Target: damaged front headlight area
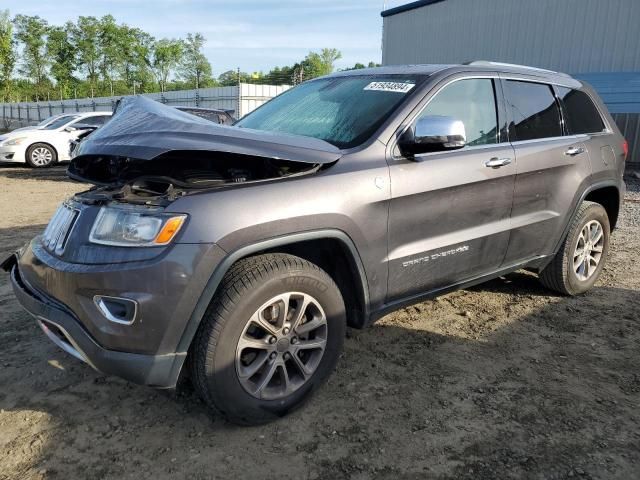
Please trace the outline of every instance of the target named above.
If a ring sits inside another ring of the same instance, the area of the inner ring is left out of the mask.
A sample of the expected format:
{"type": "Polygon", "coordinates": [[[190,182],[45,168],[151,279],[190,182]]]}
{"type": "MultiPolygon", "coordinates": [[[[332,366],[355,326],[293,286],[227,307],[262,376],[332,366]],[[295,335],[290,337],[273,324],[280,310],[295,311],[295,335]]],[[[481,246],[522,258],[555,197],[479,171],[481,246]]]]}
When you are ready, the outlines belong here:
{"type": "Polygon", "coordinates": [[[29,139],[26,137],[18,137],[16,138],[11,138],[0,141],[0,146],[14,146],[22,144],[25,141],[29,139]]]}
{"type": "Polygon", "coordinates": [[[133,208],[106,206],[101,208],[94,222],[89,238],[90,242],[97,244],[125,247],[149,247],[166,245],[172,241],[185,223],[187,215],[183,214],[169,214],[153,210],[149,211],[133,208]]]}

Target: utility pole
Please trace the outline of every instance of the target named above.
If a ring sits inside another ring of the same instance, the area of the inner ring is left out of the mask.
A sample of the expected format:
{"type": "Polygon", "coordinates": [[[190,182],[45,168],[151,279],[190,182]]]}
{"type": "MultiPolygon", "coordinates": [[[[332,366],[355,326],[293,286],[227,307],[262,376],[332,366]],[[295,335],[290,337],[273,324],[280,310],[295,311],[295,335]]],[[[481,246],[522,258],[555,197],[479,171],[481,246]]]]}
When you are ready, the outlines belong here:
{"type": "MultiPolygon", "coordinates": [[[[381,48],[381,52],[384,52],[384,18],[382,19],[381,32],[381,42],[380,46],[381,48]]],[[[383,0],[383,13],[387,8],[387,0],[383,0]]]]}
{"type": "Polygon", "coordinates": [[[240,82],[241,79],[240,74],[240,67],[238,67],[237,70],[237,97],[236,99],[237,103],[236,114],[236,118],[241,118],[242,114],[243,114],[242,109],[242,88],[240,82]]]}

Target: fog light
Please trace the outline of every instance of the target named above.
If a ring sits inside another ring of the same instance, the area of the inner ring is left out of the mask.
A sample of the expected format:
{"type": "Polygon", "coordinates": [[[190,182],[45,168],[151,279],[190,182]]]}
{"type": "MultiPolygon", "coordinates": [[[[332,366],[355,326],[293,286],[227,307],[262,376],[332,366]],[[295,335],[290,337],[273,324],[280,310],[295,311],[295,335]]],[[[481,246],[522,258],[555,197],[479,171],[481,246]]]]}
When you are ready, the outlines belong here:
{"type": "Polygon", "coordinates": [[[104,317],[110,321],[119,324],[130,325],[135,321],[137,313],[137,302],[129,299],[118,297],[95,295],[93,299],[95,304],[104,317]]]}

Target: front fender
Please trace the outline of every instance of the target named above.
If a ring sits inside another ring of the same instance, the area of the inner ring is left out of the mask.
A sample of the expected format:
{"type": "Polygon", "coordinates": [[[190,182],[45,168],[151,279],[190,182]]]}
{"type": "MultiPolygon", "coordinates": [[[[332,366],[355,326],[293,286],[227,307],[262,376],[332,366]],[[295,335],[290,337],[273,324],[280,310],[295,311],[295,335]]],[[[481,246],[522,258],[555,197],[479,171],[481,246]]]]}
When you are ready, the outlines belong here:
{"type": "Polygon", "coordinates": [[[177,352],[187,352],[207,309],[215,294],[224,276],[234,263],[241,259],[262,251],[306,241],[329,238],[339,240],[347,247],[353,258],[359,280],[362,286],[363,300],[365,318],[368,318],[369,294],[367,279],[364,267],[355,245],[349,236],[340,230],[332,229],[325,229],[313,231],[302,232],[280,236],[264,240],[241,247],[231,252],[218,264],[206,285],[200,297],[188,322],[178,345],[177,352]]]}

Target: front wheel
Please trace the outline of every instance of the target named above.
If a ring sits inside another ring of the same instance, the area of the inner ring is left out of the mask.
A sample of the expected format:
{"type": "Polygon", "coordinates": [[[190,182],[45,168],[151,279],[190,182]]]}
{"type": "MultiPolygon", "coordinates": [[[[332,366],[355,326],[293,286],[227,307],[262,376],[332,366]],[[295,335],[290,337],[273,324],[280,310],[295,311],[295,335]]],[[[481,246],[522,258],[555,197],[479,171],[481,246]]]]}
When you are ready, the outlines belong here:
{"type": "Polygon", "coordinates": [[[224,278],[204,317],[190,352],[191,376],[197,391],[206,402],[232,422],[242,424],[260,424],[285,415],[300,405],[323,383],[333,370],[341,352],[346,330],[346,317],[343,299],[337,286],[328,274],[317,266],[301,258],[283,254],[266,254],[241,260],[233,266],[224,278]]]}
{"type": "Polygon", "coordinates": [[[585,292],[593,286],[601,273],[608,253],[610,234],[610,224],[606,210],[598,203],[584,201],[580,207],[573,221],[566,238],[562,246],[551,262],[540,274],[540,280],[546,287],[566,295],[577,295],[585,292]]]}
{"type": "Polygon", "coordinates": [[[29,147],[26,152],[26,160],[29,166],[36,168],[44,168],[53,165],[57,160],[57,153],[50,145],[43,143],[36,143],[29,147]]]}

